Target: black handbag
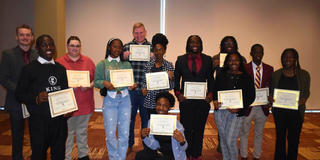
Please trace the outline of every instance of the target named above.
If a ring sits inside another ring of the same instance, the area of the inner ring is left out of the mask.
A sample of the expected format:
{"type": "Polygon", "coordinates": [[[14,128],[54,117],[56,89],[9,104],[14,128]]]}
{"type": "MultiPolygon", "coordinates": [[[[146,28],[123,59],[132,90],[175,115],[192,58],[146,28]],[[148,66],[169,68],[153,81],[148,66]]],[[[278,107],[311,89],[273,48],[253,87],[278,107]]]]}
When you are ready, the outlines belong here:
{"type": "MultiPolygon", "coordinates": [[[[107,88],[105,87],[101,89],[100,90],[100,95],[102,96],[106,96],[107,94],[107,88]]],[[[103,63],[104,65],[104,79],[106,79],[105,72],[105,62],[103,63]]]]}

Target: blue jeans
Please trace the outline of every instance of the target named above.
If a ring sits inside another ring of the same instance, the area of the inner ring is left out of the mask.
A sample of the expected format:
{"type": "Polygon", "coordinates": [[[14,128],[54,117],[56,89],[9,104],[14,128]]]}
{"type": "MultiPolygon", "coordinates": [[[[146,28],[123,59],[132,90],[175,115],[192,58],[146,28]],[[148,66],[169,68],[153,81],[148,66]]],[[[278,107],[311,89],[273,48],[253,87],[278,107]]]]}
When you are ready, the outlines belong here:
{"type": "Polygon", "coordinates": [[[122,97],[122,96],[123,95],[119,94],[114,98],[109,97],[111,96],[105,96],[103,106],[104,125],[105,129],[106,137],[106,143],[108,151],[108,155],[110,160],[125,160],[126,158],[126,153],[128,146],[129,127],[131,112],[131,104],[129,96],[122,97]],[[117,141],[116,132],[118,126],[118,143],[117,141]]]}
{"type": "Polygon", "coordinates": [[[148,119],[149,114],[148,113],[147,108],[144,107],[144,102],[145,96],[142,95],[141,90],[135,90],[133,91],[129,91],[131,101],[132,105],[131,116],[130,128],[129,143],[129,147],[132,147],[134,143],[134,131],[135,121],[138,108],[141,119],[141,127],[146,129],[148,122],[149,117],[148,119]]]}

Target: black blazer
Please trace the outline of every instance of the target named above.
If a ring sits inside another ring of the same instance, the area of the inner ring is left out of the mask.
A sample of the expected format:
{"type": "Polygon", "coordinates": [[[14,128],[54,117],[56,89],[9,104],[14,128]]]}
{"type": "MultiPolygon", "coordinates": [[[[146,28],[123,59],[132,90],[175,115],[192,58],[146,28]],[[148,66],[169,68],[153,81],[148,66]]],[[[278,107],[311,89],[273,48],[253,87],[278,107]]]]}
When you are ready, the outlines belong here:
{"type": "MultiPolygon", "coordinates": [[[[2,57],[2,61],[0,65],[0,82],[7,90],[6,103],[5,105],[7,110],[17,116],[22,118],[22,115],[21,104],[16,100],[15,93],[16,88],[19,78],[22,67],[25,65],[22,54],[20,48],[17,46],[13,48],[3,51],[2,57]]],[[[37,59],[38,55],[36,51],[33,49],[31,49],[30,60],[30,62],[36,59],[37,59]]]]}
{"type": "Polygon", "coordinates": [[[182,95],[184,91],[184,83],[185,81],[190,82],[207,82],[208,86],[207,87],[209,92],[213,93],[214,80],[213,76],[213,72],[212,58],[202,53],[201,54],[202,62],[202,66],[199,72],[196,76],[193,75],[188,66],[188,55],[190,54],[185,54],[181,56],[178,56],[177,60],[175,64],[175,68],[174,75],[175,79],[174,88],[175,94],[178,90],[182,95]],[[181,80],[182,77],[182,82],[181,80]],[[181,86],[180,84],[181,81],[181,86]]]}

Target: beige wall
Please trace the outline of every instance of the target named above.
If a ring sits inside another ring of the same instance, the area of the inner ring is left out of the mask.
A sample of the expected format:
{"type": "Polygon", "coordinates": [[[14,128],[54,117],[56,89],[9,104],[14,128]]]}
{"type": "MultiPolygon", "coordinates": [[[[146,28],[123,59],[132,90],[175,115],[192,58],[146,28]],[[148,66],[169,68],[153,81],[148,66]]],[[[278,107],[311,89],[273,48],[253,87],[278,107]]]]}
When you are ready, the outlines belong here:
{"type": "MultiPolygon", "coordinates": [[[[204,43],[204,52],[211,56],[219,52],[219,44],[222,38],[227,35],[231,35],[235,36],[239,44],[239,51],[250,61],[249,50],[254,43],[261,43],[265,48],[265,54],[264,61],[272,65],[277,69],[280,68],[280,55],[285,48],[292,47],[296,48],[300,54],[300,62],[302,67],[310,72],[312,80],[311,87],[311,96],[307,104],[309,109],[316,108],[320,109],[320,105],[317,102],[316,97],[320,96],[320,87],[315,82],[319,81],[320,77],[317,71],[320,66],[316,61],[320,59],[318,52],[320,49],[317,39],[320,35],[320,25],[319,21],[320,13],[320,1],[316,0],[284,0],[280,1],[276,0],[262,0],[258,1],[254,0],[241,1],[237,0],[199,0],[195,1],[175,0],[167,0],[166,21],[166,29],[169,42],[166,59],[174,63],[177,56],[185,53],[185,45],[187,37],[192,34],[197,34],[201,36],[204,43]]],[[[68,0],[66,3],[66,38],[72,35],[76,35],[80,36],[83,46],[83,53],[89,56],[97,63],[104,58],[106,41],[112,37],[118,37],[127,42],[132,39],[131,31],[133,22],[141,21],[146,25],[148,32],[148,39],[151,40],[152,35],[160,31],[159,27],[160,5],[160,1],[140,0],[128,0],[118,1],[114,0],[104,1],[68,0]]],[[[95,96],[96,106],[101,106],[102,99],[98,94],[95,96]]]]}

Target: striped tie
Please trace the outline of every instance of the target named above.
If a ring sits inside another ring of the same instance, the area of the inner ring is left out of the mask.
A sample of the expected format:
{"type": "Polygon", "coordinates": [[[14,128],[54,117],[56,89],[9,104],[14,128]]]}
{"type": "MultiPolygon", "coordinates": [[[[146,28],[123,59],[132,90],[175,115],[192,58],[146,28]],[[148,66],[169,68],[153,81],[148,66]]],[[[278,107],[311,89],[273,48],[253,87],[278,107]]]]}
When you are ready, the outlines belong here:
{"type": "Polygon", "coordinates": [[[260,81],[261,77],[260,71],[261,67],[259,65],[256,69],[255,85],[256,88],[260,88],[260,83],[261,85],[260,81]]]}

